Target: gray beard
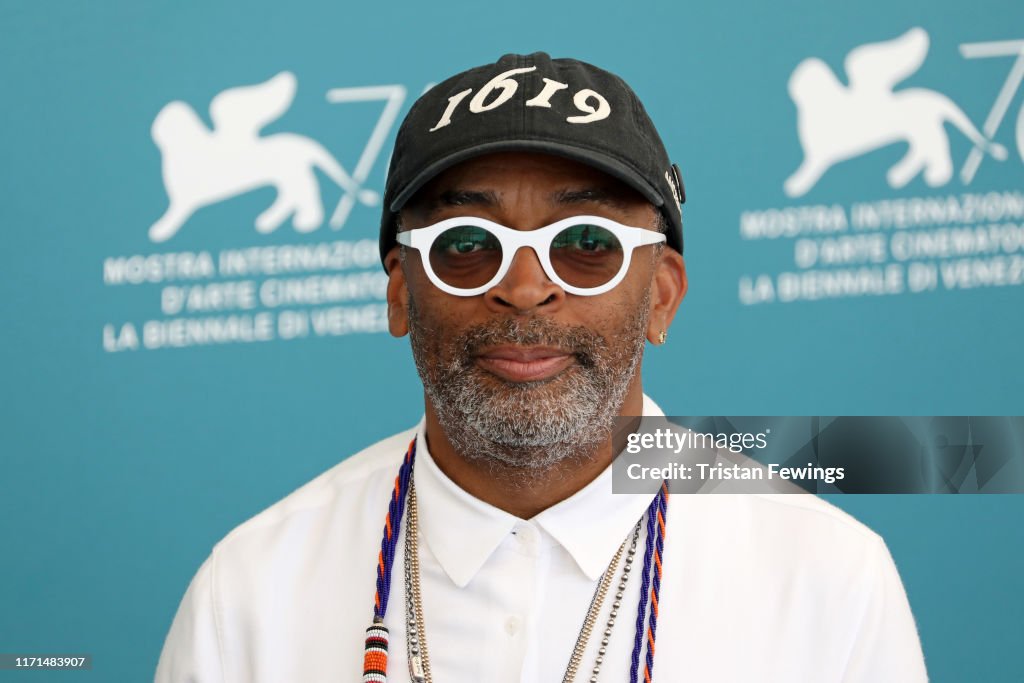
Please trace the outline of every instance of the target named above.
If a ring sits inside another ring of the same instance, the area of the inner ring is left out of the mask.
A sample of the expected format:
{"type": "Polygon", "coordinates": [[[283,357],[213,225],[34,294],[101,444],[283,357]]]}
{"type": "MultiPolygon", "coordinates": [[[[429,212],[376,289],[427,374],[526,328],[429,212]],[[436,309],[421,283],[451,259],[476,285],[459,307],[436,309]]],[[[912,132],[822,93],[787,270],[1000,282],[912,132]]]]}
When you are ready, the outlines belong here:
{"type": "Polygon", "coordinates": [[[411,297],[409,303],[410,338],[414,359],[427,394],[451,446],[465,458],[488,464],[492,471],[523,484],[543,475],[547,477],[564,465],[593,457],[601,445],[610,439],[615,418],[619,415],[625,396],[642,360],[649,303],[649,291],[617,337],[607,339],[583,326],[562,326],[545,317],[500,320],[472,327],[456,339],[445,342],[442,331],[425,327],[411,297]],[[578,362],[553,378],[534,382],[508,382],[479,368],[472,360],[480,349],[499,344],[542,345],[572,350],[578,362]]]}

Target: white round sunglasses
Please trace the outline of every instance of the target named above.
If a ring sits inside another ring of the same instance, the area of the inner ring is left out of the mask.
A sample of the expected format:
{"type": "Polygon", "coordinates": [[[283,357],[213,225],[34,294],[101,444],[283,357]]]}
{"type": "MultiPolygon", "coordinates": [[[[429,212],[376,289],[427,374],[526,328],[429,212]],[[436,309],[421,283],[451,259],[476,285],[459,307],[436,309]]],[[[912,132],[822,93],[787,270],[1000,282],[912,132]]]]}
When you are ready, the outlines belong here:
{"type": "Polygon", "coordinates": [[[443,220],[435,224],[397,233],[397,243],[419,250],[426,274],[432,283],[446,293],[458,296],[475,296],[484,293],[499,283],[507,273],[518,250],[524,246],[533,249],[549,279],[570,294],[590,296],[606,293],[620,283],[628,271],[633,249],[666,241],[664,234],[643,228],[627,226],[606,218],[594,216],[574,216],[535,230],[516,230],[479,217],[458,217],[443,220]]]}

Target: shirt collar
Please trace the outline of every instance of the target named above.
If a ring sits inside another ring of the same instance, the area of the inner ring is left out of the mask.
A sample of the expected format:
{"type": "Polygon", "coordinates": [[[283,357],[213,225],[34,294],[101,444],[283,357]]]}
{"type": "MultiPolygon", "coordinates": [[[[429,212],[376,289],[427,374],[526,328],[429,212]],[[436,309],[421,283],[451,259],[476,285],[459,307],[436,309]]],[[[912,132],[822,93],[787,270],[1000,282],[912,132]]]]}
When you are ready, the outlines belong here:
{"type": "MultiPolygon", "coordinates": [[[[422,534],[427,545],[451,580],[459,587],[466,586],[520,520],[515,516],[476,498],[459,487],[438,468],[429,453],[423,433],[425,421],[421,420],[417,433],[417,456],[415,466],[417,497],[421,502],[418,512],[422,534]]],[[[585,575],[594,581],[604,572],[610,559],[650,504],[654,494],[612,494],[612,469],[610,465],[594,480],[575,494],[538,514],[532,520],[565,548],[585,575]]],[[[664,416],[663,412],[647,395],[643,396],[643,416],[664,416]]]]}

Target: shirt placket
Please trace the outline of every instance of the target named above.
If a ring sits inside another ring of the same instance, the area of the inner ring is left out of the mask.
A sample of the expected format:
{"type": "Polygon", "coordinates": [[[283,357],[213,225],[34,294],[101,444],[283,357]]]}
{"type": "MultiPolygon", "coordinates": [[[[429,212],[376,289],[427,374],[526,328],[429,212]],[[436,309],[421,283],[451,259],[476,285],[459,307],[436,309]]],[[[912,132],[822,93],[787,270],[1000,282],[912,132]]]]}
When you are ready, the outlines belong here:
{"type": "Polygon", "coordinates": [[[542,578],[545,548],[539,528],[530,521],[517,522],[503,545],[508,557],[502,579],[504,612],[500,616],[500,642],[505,646],[501,648],[502,670],[496,671],[494,679],[514,683],[521,681],[536,681],[531,663],[535,658],[530,655],[535,646],[537,627],[539,582],[542,578]]]}

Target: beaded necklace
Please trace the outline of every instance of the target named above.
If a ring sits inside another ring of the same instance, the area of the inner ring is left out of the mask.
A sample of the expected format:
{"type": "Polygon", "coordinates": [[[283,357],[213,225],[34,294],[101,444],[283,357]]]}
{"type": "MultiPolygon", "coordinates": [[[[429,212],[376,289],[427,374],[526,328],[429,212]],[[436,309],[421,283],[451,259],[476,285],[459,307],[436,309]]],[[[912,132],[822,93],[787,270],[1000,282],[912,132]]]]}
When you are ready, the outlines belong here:
{"type": "MultiPolygon", "coordinates": [[[[416,441],[415,436],[407,448],[403,462],[395,481],[386,516],[378,560],[373,623],[366,629],[362,683],[387,683],[389,631],[383,624],[390,596],[391,574],[398,538],[406,506],[409,500],[410,516],[406,529],[407,649],[410,661],[410,676],[413,681],[429,681],[429,662],[423,630],[422,607],[418,589],[418,554],[416,545],[418,533],[409,526],[416,521],[415,491],[412,480],[416,441]]],[[[647,683],[652,680],[665,533],[668,496],[667,486],[664,482],[647,510],[647,531],[640,593],[630,665],[630,683],[638,683],[641,651],[646,647],[642,679],[647,683]],[[648,595],[652,608],[647,612],[648,595]]],[[[595,683],[603,659],[636,548],[640,525],[639,521],[632,534],[632,544],[623,543],[599,583],[565,675],[564,682],[573,680],[592,627],[618,563],[624,552],[628,553],[620,584],[591,678],[595,683]]]]}

